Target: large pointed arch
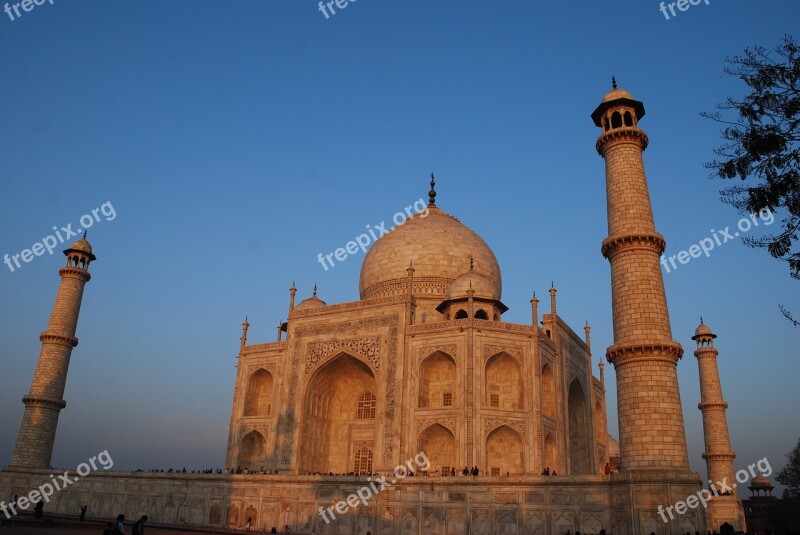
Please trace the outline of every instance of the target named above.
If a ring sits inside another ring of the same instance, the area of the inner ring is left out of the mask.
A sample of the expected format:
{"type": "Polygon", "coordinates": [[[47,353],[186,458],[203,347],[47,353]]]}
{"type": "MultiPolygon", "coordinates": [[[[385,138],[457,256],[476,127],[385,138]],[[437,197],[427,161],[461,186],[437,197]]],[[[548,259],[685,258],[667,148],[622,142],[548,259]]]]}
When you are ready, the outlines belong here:
{"type": "Polygon", "coordinates": [[[242,415],[246,417],[255,416],[269,416],[272,411],[273,375],[263,368],[254,372],[248,380],[246,389],[242,415]]]}
{"type": "Polygon", "coordinates": [[[557,466],[558,462],[557,455],[556,443],[553,432],[548,431],[543,442],[543,469],[546,469],[550,473],[557,470],[557,466]]]}
{"type": "Polygon", "coordinates": [[[486,441],[486,466],[488,475],[517,475],[525,473],[525,465],[524,461],[525,451],[523,438],[517,431],[506,425],[502,425],[488,434],[486,441]]]}
{"type": "Polygon", "coordinates": [[[454,434],[447,428],[437,423],[426,428],[420,435],[418,441],[418,451],[424,452],[430,463],[429,473],[438,473],[442,474],[444,470],[449,471],[456,466],[457,461],[456,452],[456,443],[454,434]]]}
{"type": "Polygon", "coordinates": [[[239,448],[239,453],[237,459],[237,466],[244,470],[245,469],[252,471],[262,469],[266,463],[266,440],[262,434],[257,431],[252,431],[242,438],[239,448]]]}
{"type": "Polygon", "coordinates": [[[433,408],[457,405],[459,401],[455,400],[456,389],[457,369],[455,359],[450,355],[442,351],[436,351],[424,359],[420,366],[418,393],[418,407],[423,408],[433,408]]]}
{"type": "Polygon", "coordinates": [[[547,363],[542,367],[541,380],[541,392],[542,414],[547,417],[554,420],[556,411],[556,392],[554,376],[551,364],[547,363]]]}
{"type": "Polygon", "coordinates": [[[575,378],[570,385],[568,397],[569,430],[570,446],[570,462],[572,475],[579,475],[591,473],[592,448],[590,443],[589,424],[586,397],[579,381],[575,378]]]}
{"type": "Polygon", "coordinates": [[[341,352],[317,368],[306,384],[303,421],[298,452],[299,471],[309,473],[347,473],[352,471],[355,452],[353,442],[357,439],[361,444],[374,442],[376,435],[375,428],[381,418],[364,418],[364,416],[380,415],[381,403],[377,397],[378,389],[374,371],[369,364],[358,357],[346,352],[341,352]],[[364,400],[376,398],[376,405],[366,415],[364,400]],[[363,411],[359,420],[359,407],[363,411]]]}
{"type": "Polygon", "coordinates": [[[500,352],[487,360],[485,371],[485,407],[496,408],[508,410],[520,410],[524,409],[523,390],[523,375],[519,362],[511,356],[504,352],[500,352]]]}
{"type": "Polygon", "coordinates": [[[601,401],[597,400],[595,403],[593,414],[595,437],[595,441],[599,444],[604,444],[607,433],[601,401]]]}

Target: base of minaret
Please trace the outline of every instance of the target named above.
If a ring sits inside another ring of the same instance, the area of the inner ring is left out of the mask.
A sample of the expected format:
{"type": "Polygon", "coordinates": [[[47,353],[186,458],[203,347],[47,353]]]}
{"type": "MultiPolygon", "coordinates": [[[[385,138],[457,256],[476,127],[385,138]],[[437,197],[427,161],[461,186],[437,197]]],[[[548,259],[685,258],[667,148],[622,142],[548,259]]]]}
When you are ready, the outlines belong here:
{"type": "Polygon", "coordinates": [[[725,523],[732,525],[737,533],[746,531],[746,524],[743,506],[740,499],[736,494],[726,496],[713,496],[707,505],[707,525],[709,530],[721,532],[721,526],[725,523]]]}
{"type": "Polygon", "coordinates": [[[67,404],[63,400],[57,401],[29,396],[24,396],[23,401],[25,408],[21,424],[11,462],[11,466],[46,467],[50,465],[56,430],[60,412],[67,404]]]}

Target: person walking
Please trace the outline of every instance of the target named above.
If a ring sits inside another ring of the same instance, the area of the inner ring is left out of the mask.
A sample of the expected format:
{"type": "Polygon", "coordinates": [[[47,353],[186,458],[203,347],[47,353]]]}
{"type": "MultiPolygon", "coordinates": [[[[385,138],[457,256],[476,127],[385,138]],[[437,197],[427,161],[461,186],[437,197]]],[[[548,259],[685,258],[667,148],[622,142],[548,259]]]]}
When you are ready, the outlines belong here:
{"type": "Polygon", "coordinates": [[[88,507],[87,505],[81,505],[80,508],[80,518],[79,516],[80,521],[84,521],[88,507]]]}
{"type": "Polygon", "coordinates": [[[110,530],[111,535],[125,535],[124,521],[125,517],[124,514],[118,514],[116,521],[112,524],[111,531],[110,530]]]}
{"type": "Polygon", "coordinates": [[[144,535],[144,524],[148,519],[148,515],[142,515],[138,521],[133,525],[133,529],[132,531],[133,535],[144,535]]]}

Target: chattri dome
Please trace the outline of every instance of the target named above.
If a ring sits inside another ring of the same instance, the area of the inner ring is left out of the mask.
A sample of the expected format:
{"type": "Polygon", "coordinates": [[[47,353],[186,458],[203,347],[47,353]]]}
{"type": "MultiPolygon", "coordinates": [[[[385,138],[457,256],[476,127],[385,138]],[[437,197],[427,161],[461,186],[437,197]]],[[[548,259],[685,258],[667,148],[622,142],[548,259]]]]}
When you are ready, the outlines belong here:
{"type": "Polygon", "coordinates": [[[750,488],[767,488],[771,489],[774,488],[770,481],[767,477],[762,474],[760,474],[754,478],[751,483],[750,488]]]}
{"type": "Polygon", "coordinates": [[[467,291],[471,289],[475,292],[473,297],[494,300],[498,300],[499,296],[495,294],[495,289],[491,282],[484,276],[472,271],[470,271],[461,275],[450,284],[447,291],[445,299],[449,299],[467,298],[467,291]]]}
{"type": "Polygon", "coordinates": [[[713,333],[711,328],[703,322],[701,317],[701,324],[697,327],[693,337],[691,338],[694,340],[701,337],[707,337],[716,338],[716,335],[713,333]]]}
{"type": "Polygon", "coordinates": [[[420,213],[377,240],[366,256],[361,268],[360,281],[360,299],[400,295],[407,291],[407,269],[412,265],[414,272],[415,289],[419,285],[424,286],[424,292],[417,296],[444,299],[450,283],[464,273],[470,264],[470,257],[474,259],[475,273],[485,278],[488,291],[499,300],[502,288],[501,273],[496,257],[484,240],[454,217],[444,212],[433,203],[428,208],[428,214],[420,213]]]}
{"type": "Polygon", "coordinates": [[[632,94],[625,90],[615,87],[602,98],[601,103],[605,103],[620,99],[626,99],[635,100],[632,94]]]}
{"type": "Polygon", "coordinates": [[[300,302],[293,310],[303,310],[323,307],[327,306],[326,303],[315,295],[314,295],[300,302]]]}
{"type": "Polygon", "coordinates": [[[71,244],[68,249],[86,252],[89,253],[93,253],[92,247],[85,237],[83,237],[71,244]]]}
{"type": "Polygon", "coordinates": [[[86,238],[86,233],[85,231],[83,237],[74,242],[66,249],[62,252],[68,257],[70,253],[75,252],[83,253],[91,261],[96,260],[96,256],[93,253],[92,247],[86,238]]]}

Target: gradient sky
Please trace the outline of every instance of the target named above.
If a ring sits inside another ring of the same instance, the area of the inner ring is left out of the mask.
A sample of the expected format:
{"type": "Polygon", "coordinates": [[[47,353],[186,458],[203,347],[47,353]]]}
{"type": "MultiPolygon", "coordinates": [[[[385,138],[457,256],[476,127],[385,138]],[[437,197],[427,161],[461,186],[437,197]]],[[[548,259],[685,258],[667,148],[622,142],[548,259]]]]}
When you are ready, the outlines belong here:
{"type": "MultiPolygon", "coordinates": [[[[16,254],[48,235],[53,226],[79,225],[79,217],[110,201],[117,218],[95,223],[88,234],[97,256],[83,303],[53,459],[55,466],[71,467],[108,448],[118,468],[223,467],[242,320],[249,315],[251,343],[275,340],[275,325],[286,316],[289,286],[296,279],[299,299],[308,297],[315,281],[328,304],[357,300],[361,253],[326,272],[315,260],[427,194],[429,172],[438,174],[438,205],[481,235],[493,249],[502,268],[507,322],[528,323],[532,290],[544,297],[552,279],[558,288],[559,312],[576,330],[591,322],[595,365],[612,341],[609,265],[598,250],[607,233],[603,161],[593,149],[598,133],[589,116],[609,88],[611,75],[647,107],[641,126],[652,140],[645,159],[657,226],[673,255],[742,217],[719,199],[720,180],[710,180],[704,165],[720,142],[719,126],[698,116],[729,95],[742,95],[743,84],[723,73],[724,59],[752,45],[773,46],[800,21],[800,2],[711,0],[666,21],[654,0],[555,2],[393,1],[359,0],[326,20],[312,0],[117,2],[54,0],[12,21],[0,11],[0,45],[3,59],[0,107],[0,157],[3,161],[0,254],[16,254]]],[[[674,338],[687,350],[678,367],[692,469],[705,473],[697,366],[691,338],[701,314],[718,335],[719,363],[737,468],[767,457],[776,472],[800,435],[798,330],[780,316],[780,302],[800,313],[800,285],[790,279],[786,265],[736,240],[665,275],[674,338]]],[[[0,430],[0,466],[9,463],[28,390],[64,260],[61,254],[40,256],[13,273],[0,264],[0,430]]],[[[616,400],[613,367],[607,366],[610,431],[616,435],[616,400]]]]}

